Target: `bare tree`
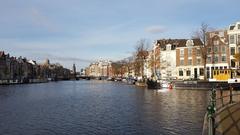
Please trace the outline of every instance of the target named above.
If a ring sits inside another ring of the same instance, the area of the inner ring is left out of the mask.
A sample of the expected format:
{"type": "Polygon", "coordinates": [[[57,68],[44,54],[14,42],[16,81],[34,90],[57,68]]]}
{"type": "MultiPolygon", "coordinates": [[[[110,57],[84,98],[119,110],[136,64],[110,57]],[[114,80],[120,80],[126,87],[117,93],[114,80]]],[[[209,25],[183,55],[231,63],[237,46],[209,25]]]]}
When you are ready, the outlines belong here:
{"type": "Polygon", "coordinates": [[[147,58],[148,54],[148,49],[149,45],[147,41],[144,39],[142,39],[138,41],[136,46],[135,49],[136,49],[135,56],[135,73],[137,73],[137,75],[142,77],[143,80],[144,78],[144,64],[147,58]]]}
{"type": "Polygon", "coordinates": [[[207,73],[206,67],[207,59],[207,40],[208,40],[206,36],[206,33],[210,31],[209,25],[203,22],[198,30],[196,30],[193,34],[192,38],[197,38],[201,40],[203,44],[203,45],[200,46],[201,56],[203,61],[204,69],[204,80],[207,80],[207,75],[206,77],[207,73]]]}

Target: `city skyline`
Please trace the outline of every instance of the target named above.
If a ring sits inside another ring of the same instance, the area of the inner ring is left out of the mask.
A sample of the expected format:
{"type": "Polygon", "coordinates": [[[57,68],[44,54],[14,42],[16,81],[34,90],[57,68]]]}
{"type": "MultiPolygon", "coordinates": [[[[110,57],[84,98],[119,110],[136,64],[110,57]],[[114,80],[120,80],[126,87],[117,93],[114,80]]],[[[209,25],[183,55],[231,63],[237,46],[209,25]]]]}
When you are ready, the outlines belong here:
{"type": "Polygon", "coordinates": [[[21,56],[41,62],[48,58],[53,62],[58,62],[66,67],[71,68],[73,63],[76,63],[78,69],[86,66],[90,63],[100,58],[100,55],[102,59],[119,60],[130,56],[134,50],[134,47],[139,39],[144,38],[151,42],[154,40],[164,38],[190,38],[193,31],[199,28],[202,22],[204,22],[217,29],[227,28],[231,24],[240,20],[237,14],[240,10],[238,6],[240,2],[236,0],[225,1],[223,0],[218,1],[216,0],[211,1],[203,0],[189,0],[177,1],[171,0],[166,2],[153,0],[149,1],[114,1],[106,0],[101,2],[96,0],[92,1],[79,1],[75,0],[67,1],[62,0],[44,1],[28,1],[24,3],[16,0],[4,1],[0,2],[0,44],[1,50],[9,53],[14,56],[21,56]],[[217,11],[215,7],[219,7],[217,11]]]}

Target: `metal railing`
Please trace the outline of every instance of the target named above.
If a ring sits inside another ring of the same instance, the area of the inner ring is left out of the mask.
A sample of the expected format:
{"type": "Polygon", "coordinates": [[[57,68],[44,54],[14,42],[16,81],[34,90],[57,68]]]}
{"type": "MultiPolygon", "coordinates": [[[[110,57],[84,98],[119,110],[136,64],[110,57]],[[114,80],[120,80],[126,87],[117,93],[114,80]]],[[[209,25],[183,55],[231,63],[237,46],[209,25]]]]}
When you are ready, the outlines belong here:
{"type": "Polygon", "coordinates": [[[240,101],[240,97],[235,99],[232,97],[235,97],[240,96],[240,93],[234,93],[233,95],[233,87],[230,86],[229,94],[225,95],[223,95],[223,89],[221,87],[217,89],[220,93],[219,97],[217,99],[217,95],[216,92],[217,88],[212,88],[210,95],[210,99],[209,104],[207,108],[207,112],[208,126],[208,135],[215,135],[215,131],[218,125],[215,121],[216,116],[219,114],[219,111],[221,112],[224,107],[226,107],[226,106],[240,101]],[[217,111],[218,113],[216,113],[217,111]]]}

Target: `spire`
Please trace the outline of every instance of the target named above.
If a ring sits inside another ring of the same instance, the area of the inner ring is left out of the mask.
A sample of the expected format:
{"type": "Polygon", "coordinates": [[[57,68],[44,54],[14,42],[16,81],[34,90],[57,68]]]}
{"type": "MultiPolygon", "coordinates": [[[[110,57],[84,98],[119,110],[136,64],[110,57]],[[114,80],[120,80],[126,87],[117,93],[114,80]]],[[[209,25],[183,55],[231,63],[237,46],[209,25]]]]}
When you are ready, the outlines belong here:
{"type": "Polygon", "coordinates": [[[76,75],[76,67],[74,62],[73,65],[73,74],[76,75]]]}

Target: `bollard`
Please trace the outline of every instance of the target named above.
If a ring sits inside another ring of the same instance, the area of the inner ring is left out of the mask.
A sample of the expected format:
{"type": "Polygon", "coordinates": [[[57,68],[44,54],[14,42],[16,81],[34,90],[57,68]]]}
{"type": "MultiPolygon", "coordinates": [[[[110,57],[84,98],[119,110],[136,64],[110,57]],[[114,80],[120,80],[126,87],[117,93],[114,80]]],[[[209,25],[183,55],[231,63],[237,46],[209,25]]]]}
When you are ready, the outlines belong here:
{"type": "Polygon", "coordinates": [[[230,104],[233,103],[232,96],[233,87],[231,85],[230,87],[230,98],[229,102],[230,104]]]}

